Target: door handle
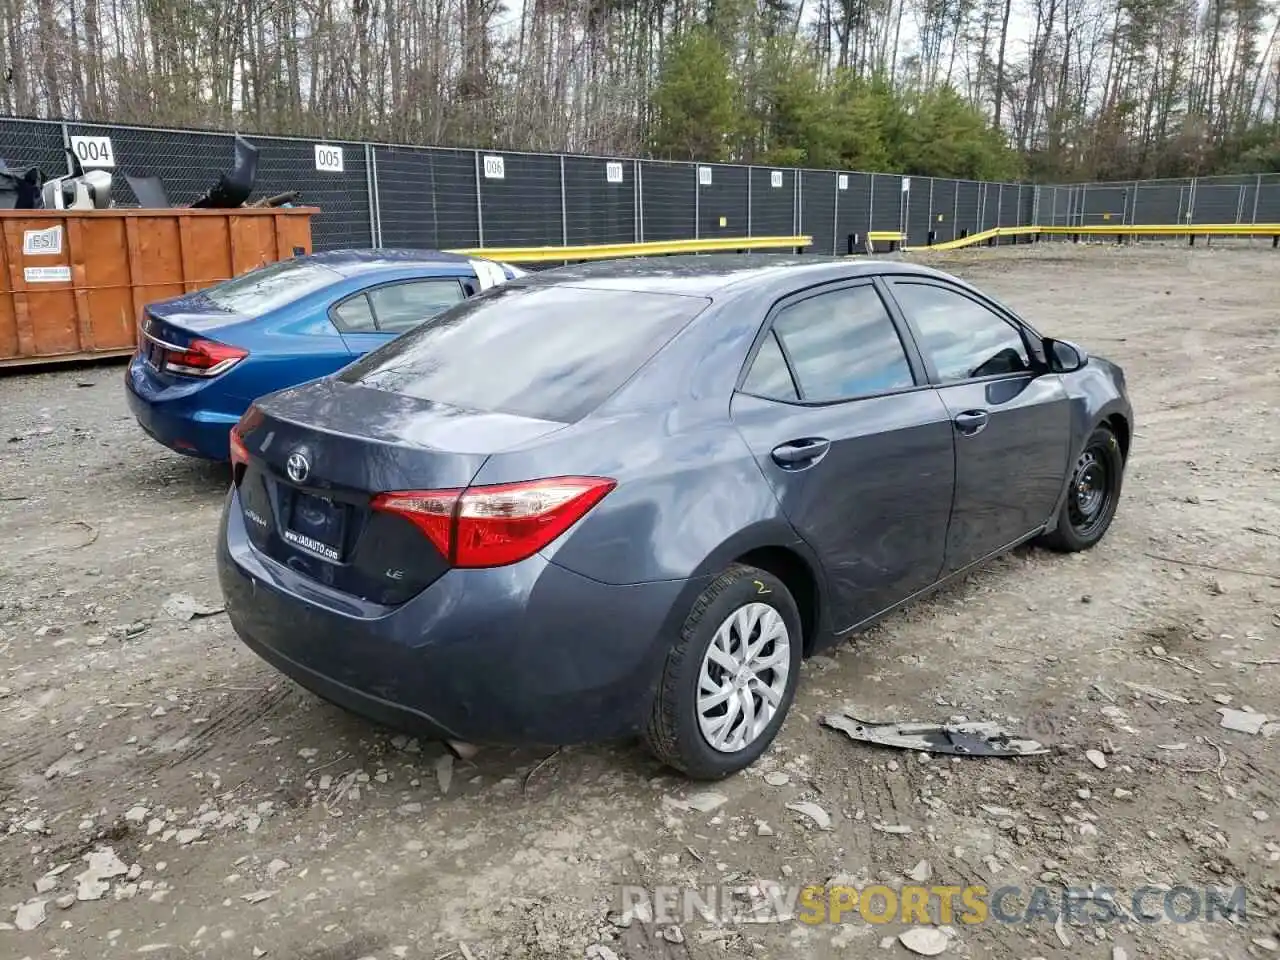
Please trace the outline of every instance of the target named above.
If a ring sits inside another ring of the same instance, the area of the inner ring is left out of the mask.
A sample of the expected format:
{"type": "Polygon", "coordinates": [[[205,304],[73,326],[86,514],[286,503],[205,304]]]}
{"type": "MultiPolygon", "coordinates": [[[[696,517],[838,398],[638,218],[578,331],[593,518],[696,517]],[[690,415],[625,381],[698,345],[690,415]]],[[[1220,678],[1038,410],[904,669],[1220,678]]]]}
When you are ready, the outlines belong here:
{"type": "Polygon", "coordinates": [[[822,458],[830,448],[830,441],[824,438],[806,438],[788,442],[773,448],[772,455],[774,461],[784,468],[794,468],[812,465],[822,458]]]}
{"type": "Polygon", "coordinates": [[[989,422],[989,414],[984,410],[969,410],[956,415],[953,422],[960,433],[966,436],[972,436],[982,431],[989,422]]]}

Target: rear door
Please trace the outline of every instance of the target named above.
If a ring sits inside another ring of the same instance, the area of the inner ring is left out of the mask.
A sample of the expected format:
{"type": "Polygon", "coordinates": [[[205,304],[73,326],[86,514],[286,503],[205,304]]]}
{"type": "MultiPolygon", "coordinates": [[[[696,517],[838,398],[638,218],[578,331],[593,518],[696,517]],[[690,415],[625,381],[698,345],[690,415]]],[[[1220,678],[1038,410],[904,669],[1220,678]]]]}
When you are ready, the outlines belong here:
{"type": "Polygon", "coordinates": [[[829,586],[837,631],[850,628],[935,582],[942,564],[953,491],[954,458],[950,419],[936,391],[928,384],[914,352],[909,352],[875,285],[870,280],[810,291],[780,303],[773,311],[733,401],[732,415],[794,527],[820,557],[829,586]]]}
{"type": "Polygon", "coordinates": [[[1045,522],[1056,504],[1068,468],[1070,428],[1069,401],[1061,380],[1034,361],[1028,334],[1019,323],[994,304],[943,280],[896,277],[888,285],[920,348],[923,359],[952,420],[956,447],[956,496],[947,545],[946,572],[954,571],[1027,536],[1045,522]]]}
{"type": "Polygon", "coordinates": [[[463,300],[468,294],[461,277],[416,278],[394,281],[360,291],[337,302],[329,311],[330,318],[341,333],[349,351],[355,356],[361,356],[463,300]]]}

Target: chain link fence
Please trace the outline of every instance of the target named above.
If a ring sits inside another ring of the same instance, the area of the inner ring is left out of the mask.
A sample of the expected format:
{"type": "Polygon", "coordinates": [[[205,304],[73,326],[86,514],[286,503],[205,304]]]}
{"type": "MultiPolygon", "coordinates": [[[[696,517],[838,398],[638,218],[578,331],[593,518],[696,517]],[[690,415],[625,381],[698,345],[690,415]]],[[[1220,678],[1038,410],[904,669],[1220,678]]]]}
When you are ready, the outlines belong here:
{"type": "Polygon", "coordinates": [[[1205,177],[1041,186],[1035,189],[1039,195],[1039,224],[1055,226],[1143,225],[1272,224],[1280,222],[1280,174],[1248,174],[1205,177]]]}
{"type": "MultiPolygon", "coordinates": [[[[947,242],[997,227],[1135,224],[1280,223],[1280,174],[1039,186],[857,172],[436,148],[249,135],[259,152],[255,197],[297,190],[301,202],[320,209],[312,227],[315,250],[373,246],[447,249],[486,246],[549,246],[806,234],[814,238],[808,252],[838,255],[862,250],[867,232],[900,233],[911,246],[947,242]]],[[[234,163],[234,135],[224,133],[0,118],[0,160],[14,168],[37,166],[53,177],[69,170],[67,149],[90,150],[84,140],[107,138],[114,167],[113,198],[118,206],[138,205],[126,176],[157,176],[173,206],[189,205],[234,163]]]]}

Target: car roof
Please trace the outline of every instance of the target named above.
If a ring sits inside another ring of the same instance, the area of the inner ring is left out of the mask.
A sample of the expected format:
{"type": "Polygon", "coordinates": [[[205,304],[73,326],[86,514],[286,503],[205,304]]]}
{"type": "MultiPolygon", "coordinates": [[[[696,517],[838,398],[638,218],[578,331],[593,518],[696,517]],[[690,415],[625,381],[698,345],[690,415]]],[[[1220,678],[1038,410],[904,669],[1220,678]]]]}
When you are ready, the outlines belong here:
{"type": "Polygon", "coordinates": [[[343,249],[310,254],[297,259],[321,265],[345,277],[383,270],[419,267],[454,269],[465,267],[469,264],[470,258],[457,254],[434,250],[416,249],[343,249]]]}
{"type": "Polygon", "coordinates": [[[862,257],[837,257],[785,254],[711,254],[636,258],[587,262],[534,273],[520,282],[709,297],[745,286],[770,286],[782,279],[822,281],[892,273],[906,273],[937,277],[948,276],[939,271],[898,260],[884,260],[862,257]]]}

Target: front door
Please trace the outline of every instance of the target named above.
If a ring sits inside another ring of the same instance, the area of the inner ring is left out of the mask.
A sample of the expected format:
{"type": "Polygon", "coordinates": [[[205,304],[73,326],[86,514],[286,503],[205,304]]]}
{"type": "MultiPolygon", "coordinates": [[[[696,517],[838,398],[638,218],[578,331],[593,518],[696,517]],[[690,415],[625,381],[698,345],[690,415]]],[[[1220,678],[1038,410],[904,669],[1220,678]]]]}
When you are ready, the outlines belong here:
{"type": "Polygon", "coordinates": [[[813,291],[783,302],[771,316],[771,328],[761,342],[732,408],[733,421],[751,448],[790,522],[822,561],[832,603],[832,623],[838,631],[849,629],[933,583],[942,565],[953,492],[954,458],[951,419],[937,392],[923,383],[923,370],[912,368],[896,326],[870,281],[813,291]]]}
{"type": "Polygon", "coordinates": [[[1025,329],[994,306],[945,281],[895,278],[888,285],[912,331],[952,422],[956,446],[956,494],[947,543],[945,572],[950,573],[1026,537],[1046,522],[1058,501],[1069,465],[1070,404],[1060,378],[1032,361],[1025,329]]]}

